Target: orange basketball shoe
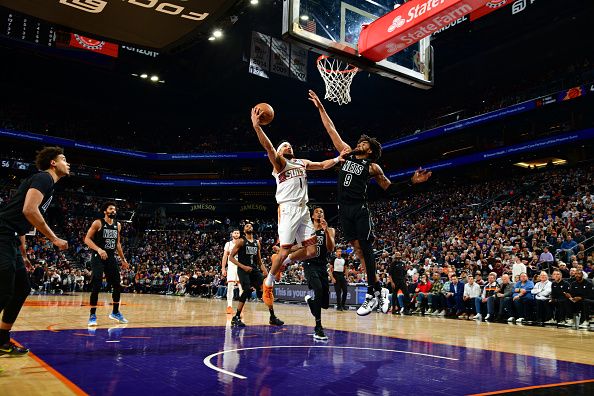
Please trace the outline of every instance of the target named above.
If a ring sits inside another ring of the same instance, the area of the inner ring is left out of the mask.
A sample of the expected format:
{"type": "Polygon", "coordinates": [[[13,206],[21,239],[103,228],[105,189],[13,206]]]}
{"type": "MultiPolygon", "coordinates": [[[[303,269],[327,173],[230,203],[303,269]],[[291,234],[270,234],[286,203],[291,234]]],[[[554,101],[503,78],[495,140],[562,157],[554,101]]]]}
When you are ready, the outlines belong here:
{"type": "Polygon", "coordinates": [[[262,299],[265,304],[269,306],[272,306],[274,301],[273,290],[273,286],[268,286],[264,283],[262,286],[262,293],[263,291],[262,299]]]}

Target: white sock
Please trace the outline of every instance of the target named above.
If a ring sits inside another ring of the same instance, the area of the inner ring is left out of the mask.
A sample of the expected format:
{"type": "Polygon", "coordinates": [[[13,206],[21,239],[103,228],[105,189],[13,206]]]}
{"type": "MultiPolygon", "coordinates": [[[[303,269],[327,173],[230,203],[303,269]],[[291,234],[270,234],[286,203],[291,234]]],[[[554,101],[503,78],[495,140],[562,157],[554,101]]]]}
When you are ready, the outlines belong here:
{"type": "Polygon", "coordinates": [[[267,287],[270,287],[274,285],[274,275],[270,272],[269,272],[264,282],[267,287]]]}
{"type": "Polygon", "coordinates": [[[232,307],[232,303],[234,294],[234,283],[228,283],[227,288],[227,303],[228,307],[232,307]]]}
{"type": "Polygon", "coordinates": [[[292,261],[290,257],[290,256],[291,255],[287,256],[285,260],[283,261],[282,266],[284,266],[292,263],[292,261]]]}

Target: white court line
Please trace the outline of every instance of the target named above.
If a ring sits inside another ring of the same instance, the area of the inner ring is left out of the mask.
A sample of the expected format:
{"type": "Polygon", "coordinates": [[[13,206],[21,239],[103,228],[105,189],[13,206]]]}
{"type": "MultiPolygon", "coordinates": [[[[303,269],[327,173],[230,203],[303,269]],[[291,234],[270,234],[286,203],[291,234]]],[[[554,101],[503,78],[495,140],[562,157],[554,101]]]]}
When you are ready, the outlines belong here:
{"type": "Polygon", "coordinates": [[[218,372],[244,380],[248,377],[219,368],[211,363],[211,359],[216,356],[231,352],[236,352],[252,350],[265,349],[290,348],[325,348],[342,349],[365,350],[388,352],[414,355],[441,359],[453,361],[458,361],[459,359],[435,355],[413,352],[408,351],[374,348],[360,347],[338,346],[302,346],[284,346],[281,345],[277,346],[264,346],[233,349],[222,351],[209,355],[203,359],[203,363],[208,367],[218,372]]]}

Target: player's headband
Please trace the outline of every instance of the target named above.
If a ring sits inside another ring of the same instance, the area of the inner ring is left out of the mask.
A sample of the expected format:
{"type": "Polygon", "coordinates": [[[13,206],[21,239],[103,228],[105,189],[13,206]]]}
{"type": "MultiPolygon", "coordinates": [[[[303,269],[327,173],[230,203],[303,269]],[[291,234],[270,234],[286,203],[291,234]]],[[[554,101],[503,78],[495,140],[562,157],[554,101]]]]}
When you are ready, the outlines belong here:
{"type": "Polygon", "coordinates": [[[290,143],[286,141],[285,141],[281,143],[280,143],[276,150],[277,153],[282,149],[284,145],[290,145],[290,143]]]}

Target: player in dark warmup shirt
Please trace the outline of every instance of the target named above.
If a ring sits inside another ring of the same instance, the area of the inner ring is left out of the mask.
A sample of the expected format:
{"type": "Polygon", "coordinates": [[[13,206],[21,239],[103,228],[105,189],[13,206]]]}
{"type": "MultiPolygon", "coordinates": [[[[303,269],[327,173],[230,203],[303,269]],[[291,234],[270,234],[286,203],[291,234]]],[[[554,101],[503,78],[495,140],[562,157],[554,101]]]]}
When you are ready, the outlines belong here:
{"type": "MultiPolygon", "coordinates": [[[[379,306],[387,308],[387,304],[383,304],[381,293],[381,286],[377,278],[375,260],[372,244],[374,239],[372,221],[367,201],[367,186],[370,178],[374,178],[381,188],[390,194],[394,194],[400,189],[386,177],[377,162],[381,155],[381,145],[377,140],[366,135],[362,135],[357,144],[356,148],[347,155],[341,154],[345,160],[340,167],[338,181],[338,205],[340,221],[345,239],[351,243],[367,272],[368,290],[365,301],[356,313],[361,316],[367,315],[379,306]]],[[[324,126],[331,138],[336,150],[342,153],[352,148],[342,140],[319,98],[314,92],[309,90],[309,98],[319,111],[324,126]]],[[[431,176],[431,172],[419,168],[408,183],[409,185],[424,182],[431,176]]]]}
{"type": "MultiPolygon", "coordinates": [[[[261,249],[260,242],[254,238],[253,231],[253,226],[250,222],[244,225],[244,236],[237,240],[229,256],[229,260],[238,267],[238,278],[243,290],[240,296],[236,314],[232,319],[231,324],[234,327],[245,327],[245,323],[241,322],[241,313],[246,301],[252,294],[252,287],[258,291],[262,289],[264,278],[268,273],[261,259],[261,249]]],[[[267,303],[270,314],[270,318],[269,323],[272,325],[281,326],[285,323],[277,318],[274,313],[273,305],[267,303]]]]}
{"type": "Polygon", "coordinates": [[[25,234],[29,233],[33,227],[49,239],[52,244],[61,250],[68,249],[68,241],[58,238],[44,220],[43,216],[52,201],[54,184],[63,177],[68,175],[71,170],[61,147],[46,147],[37,153],[35,162],[37,167],[41,172],[34,174],[23,181],[18,188],[16,193],[0,211],[0,310],[2,317],[0,324],[0,355],[20,356],[28,353],[28,349],[19,347],[10,341],[9,333],[31,289],[25,264],[29,264],[25,252],[25,234]],[[20,254],[16,251],[20,249],[20,254]]]}
{"type": "Polygon", "coordinates": [[[327,309],[329,306],[329,290],[328,271],[327,267],[328,263],[328,252],[333,252],[335,245],[335,232],[334,228],[329,227],[324,217],[324,212],[322,208],[318,207],[314,209],[312,217],[316,238],[316,253],[315,257],[308,259],[303,262],[304,274],[308,282],[309,289],[314,291],[314,297],[307,295],[305,299],[315,319],[315,323],[314,338],[318,340],[326,340],[329,338],[325,334],[321,322],[321,309],[327,309]]]}
{"type": "Polygon", "coordinates": [[[121,224],[115,220],[117,213],[117,209],[114,202],[106,202],[101,209],[104,214],[104,218],[95,220],[89,229],[85,237],[84,242],[94,252],[91,259],[92,273],[90,303],[90,314],[88,326],[97,326],[96,309],[98,299],[98,295],[101,288],[103,275],[105,273],[107,282],[112,288],[112,292],[113,308],[109,318],[123,324],[128,323],[119,310],[120,303],[121,287],[120,269],[115,257],[116,250],[120,258],[124,269],[130,268],[124,256],[120,240],[121,224]]]}

